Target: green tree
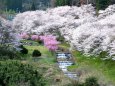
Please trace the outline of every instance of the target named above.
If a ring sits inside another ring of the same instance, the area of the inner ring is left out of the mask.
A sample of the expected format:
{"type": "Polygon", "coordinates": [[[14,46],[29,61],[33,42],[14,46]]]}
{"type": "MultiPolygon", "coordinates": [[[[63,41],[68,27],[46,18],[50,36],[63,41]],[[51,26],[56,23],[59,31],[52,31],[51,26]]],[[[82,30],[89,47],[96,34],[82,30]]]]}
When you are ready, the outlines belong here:
{"type": "Polygon", "coordinates": [[[9,10],[22,11],[22,0],[7,0],[6,3],[8,11],[9,10]]]}
{"type": "Polygon", "coordinates": [[[110,4],[111,0],[99,0],[99,5],[100,3],[99,7],[100,9],[104,9],[108,7],[110,4]]]}
{"type": "Polygon", "coordinates": [[[42,74],[37,71],[37,69],[36,69],[32,66],[30,64],[26,64],[19,61],[13,61],[10,60],[6,61],[0,61],[0,86],[45,86],[46,82],[47,81],[43,78],[42,74]]]}
{"type": "Polygon", "coordinates": [[[111,2],[111,0],[96,0],[96,8],[97,6],[98,10],[103,9],[103,10],[109,6],[111,2]]]}
{"type": "Polygon", "coordinates": [[[99,0],[96,0],[96,14],[98,17],[99,5],[99,0]]]}
{"type": "Polygon", "coordinates": [[[70,7],[72,0],[56,0],[56,6],[60,6],[69,5],[70,7]]]}
{"type": "Polygon", "coordinates": [[[36,9],[36,7],[33,1],[31,8],[31,10],[35,11],[36,9]]]}
{"type": "Polygon", "coordinates": [[[101,10],[103,10],[109,6],[111,2],[111,0],[96,0],[96,13],[98,16],[98,11],[101,10]]]}

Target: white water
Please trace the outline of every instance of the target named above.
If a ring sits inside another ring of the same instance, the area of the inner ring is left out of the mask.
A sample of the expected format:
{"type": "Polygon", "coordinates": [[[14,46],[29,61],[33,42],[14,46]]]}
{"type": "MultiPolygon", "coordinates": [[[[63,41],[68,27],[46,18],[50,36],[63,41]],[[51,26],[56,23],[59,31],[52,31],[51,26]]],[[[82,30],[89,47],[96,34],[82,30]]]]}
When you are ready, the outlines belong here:
{"type": "Polygon", "coordinates": [[[72,56],[70,53],[65,53],[63,52],[59,53],[61,52],[57,52],[56,56],[59,67],[63,72],[64,74],[65,75],[71,79],[77,80],[78,78],[77,79],[77,74],[74,72],[72,72],[68,71],[67,67],[73,65],[75,63],[69,59],[73,57],[72,56]]]}

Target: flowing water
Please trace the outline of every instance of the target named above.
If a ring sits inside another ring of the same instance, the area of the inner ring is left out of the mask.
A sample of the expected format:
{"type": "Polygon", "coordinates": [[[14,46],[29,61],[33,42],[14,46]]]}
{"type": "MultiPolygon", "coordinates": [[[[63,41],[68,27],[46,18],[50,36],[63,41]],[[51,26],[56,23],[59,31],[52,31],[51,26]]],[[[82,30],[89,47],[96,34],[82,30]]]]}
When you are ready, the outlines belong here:
{"type": "Polygon", "coordinates": [[[71,59],[73,58],[71,54],[71,53],[62,52],[60,51],[61,52],[57,51],[56,53],[56,57],[58,64],[59,68],[63,71],[64,75],[68,76],[71,80],[72,79],[77,80],[78,78],[77,79],[77,74],[74,72],[72,72],[68,71],[67,67],[73,65],[74,65],[74,63],[71,59]]]}

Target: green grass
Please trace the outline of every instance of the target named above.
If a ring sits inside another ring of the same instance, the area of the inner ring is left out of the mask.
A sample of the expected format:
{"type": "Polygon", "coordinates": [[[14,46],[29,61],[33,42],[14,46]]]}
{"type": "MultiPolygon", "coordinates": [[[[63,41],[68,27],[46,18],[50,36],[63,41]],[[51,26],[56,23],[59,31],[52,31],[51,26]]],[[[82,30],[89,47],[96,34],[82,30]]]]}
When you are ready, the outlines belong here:
{"type": "Polygon", "coordinates": [[[115,86],[115,82],[114,83],[115,79],[115,61],[109,60],[104,60],[104,61],[97,57],[87,57],[81,54],[80,53],[80,52],[75,51],[74,50],[73,55],[75,59],[76,65],[68,67],[69,70],[74,71],[80,71],[84,72],[83,76],[81,77],[92,76],[96,76],[99,80],[100,78],[100,84],[103,79],[103,83],[107,83],[106,84],[110,83],[114,84],[114,86],[115,86]]]}
{"type": "Polygon", "coordinates": [[[58,47],[61,47],[65,49],[67,49],[71,46],[70,45],[66,43],[62,43],[58,45],[60,46],[58,47]]]}
{"type": "MultiPolygon", "coordinates": [[[[68,83],[71,83],[71,81],[65,76],[64,75],[60,69],[59,68],[57,64],[56,63],[56,59],[55,54],[52,54],[47,48],[42,45],[37,44],[39,45],[37,46],[38,45],[33,46],[32,44],[32,46],[24,45],[28,50],[29,51],[27,55],[22,55],[24,59],[25,58],[27,59],[22,60],[22,63],[27,63],[32,65],[36,68],[37,68],[38,71],[43,74],[43,78],[44,76],[48,81],[47,86],[67,86],[68,83]],[[39,50],[41,52],[42,56],[38,57],[32,57],[32,53],[35,49],[39,50]],[[62,81],[58,82],[54,81],[57,79],[59,79],[62,81]]],[[[37,43],[32,41],[31,41],[27,41],[30,42],[37,43]]],[[[28,42],[25,40],[25,41],[23,40],[24,42],[28,42]]]]}
{"type": "Polygon", "coordinates": [[[29,46],[25,45],[25,47],[29,50],[28,55],[25,55],[26,58],[31,59],[29,60],[36,59],[35,57],[32,57],[32,52],[36,49],[40,51],[42,55],[41,57],[38,57],[39,62],[44,63],[51,64],[55,63],[55,58],[53,54],[52,56],[52,53],[48,51],[48,49],[43,46],[39,45],[41,46],[29,46]],[[28,58],[28,57],[29,57],[30,58],[28,58]]]}
{"type": "MultiPolygon", "coordinates": [[[[72,51],[73,56],[75,61],[75,65],[69,66],[68,69],[69,71],[80,72],[82,73],[80,77],[80,81],[82,82],[83,81],[88,77],[93,76],[97,77],[99,79],[99,83],[102,84],[102,83],[107,85],[108,86],[111,84],[114,84],[111,86],[115,86],[115,61],[109,60],[102,60],[98,57],[93,56],[89,57],[84,56],[84,55],[77,51],[72,51]]],[[[68,44],[64,43],[62,44],[59,45],[59,46],[64,48],[67,49],[70,47],[68,44]]]]}

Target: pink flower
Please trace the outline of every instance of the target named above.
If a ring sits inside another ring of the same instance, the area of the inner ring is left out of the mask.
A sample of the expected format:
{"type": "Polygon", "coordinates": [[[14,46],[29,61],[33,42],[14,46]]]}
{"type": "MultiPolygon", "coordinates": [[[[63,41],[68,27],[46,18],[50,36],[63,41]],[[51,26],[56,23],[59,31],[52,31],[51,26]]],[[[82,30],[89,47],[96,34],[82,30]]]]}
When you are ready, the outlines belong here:
{"type": "Polygon", "coordinates": [[[58,47],[59,42],[57,42],[56,37],[51,35],[46,35],[48,36],[40,36],[40,39],[44,41],[44,45],[51,51],[55,51],[58,47]]]}
{"type": "Polygon", "coordinates": [[[39,40],[39,36],[37,35],[32,35],[31,38],[33,40],[39,40]]]}
{"type": "Polygon", "coordinates": [[[29,37],[30,36],[26,33],[21,33],[20,36],[22,39],[28,39],[29,37]]]}

